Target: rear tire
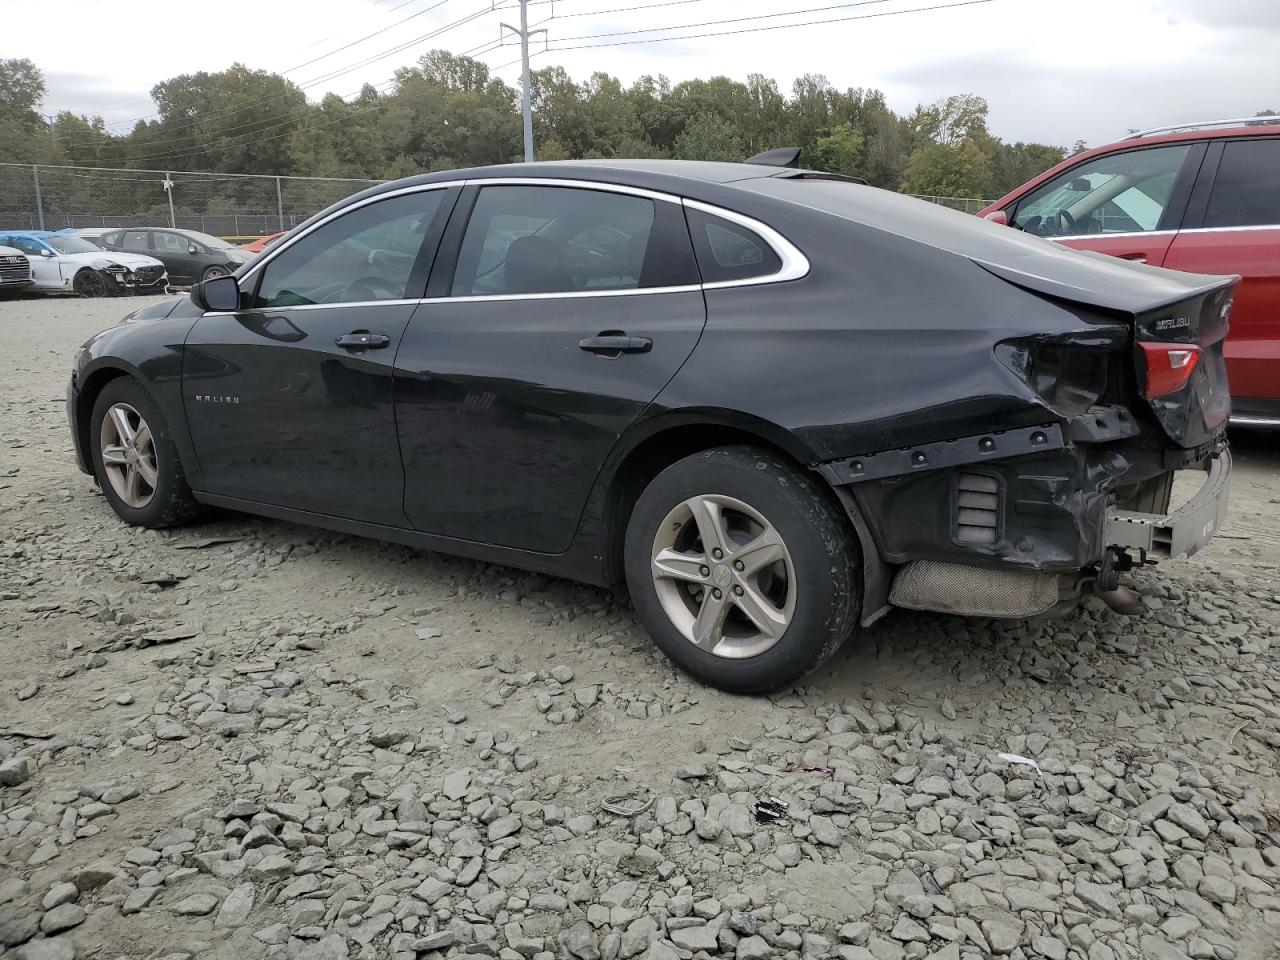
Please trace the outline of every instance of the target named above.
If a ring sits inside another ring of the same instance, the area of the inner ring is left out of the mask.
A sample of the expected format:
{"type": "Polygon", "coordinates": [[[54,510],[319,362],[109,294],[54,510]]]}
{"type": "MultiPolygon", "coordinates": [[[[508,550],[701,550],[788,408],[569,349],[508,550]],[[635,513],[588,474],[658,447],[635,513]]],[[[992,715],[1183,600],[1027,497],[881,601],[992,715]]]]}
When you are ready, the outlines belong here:
{"type": "Polygon", "coordinates": [[[159,408],[137,381],[130,377],[120,377],[108,383],[96,398],[89,423],[90,452],[95,475],[104,496],[118,516],[129,524],[151,528],[165,528],[184,524],[199,516],[201,508],[192,495],[168,425],[159,408]]]}
{"type": "Polygon", "coordinates": [[[770,451],[737,445],[704,451],[682,459],[655,477],[637,500],[626,533],[624,567],[633,605],[657,645],[672,660],[700,681],[729,692],[748,694],[768,692],[794,683],[826,660],[851,635],[860,614],[859,547],[848,522],[814,479],[770,451]]]}

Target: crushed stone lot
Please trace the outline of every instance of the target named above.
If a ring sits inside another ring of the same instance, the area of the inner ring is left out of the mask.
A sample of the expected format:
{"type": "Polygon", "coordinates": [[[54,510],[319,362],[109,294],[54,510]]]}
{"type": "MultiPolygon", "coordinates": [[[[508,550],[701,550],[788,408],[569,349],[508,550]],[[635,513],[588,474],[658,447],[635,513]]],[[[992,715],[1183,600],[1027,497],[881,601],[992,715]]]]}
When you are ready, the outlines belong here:
{"type": "Polygon", "coordinates": [[[1133,574],[1149,614],[1125,619],[1092,600],[1066,619],[1014,624],[897,612],[859,635],[804,687],[770,698],[733,697],[691,683],[654,650],[628,607],[596,588],[273,521],[220,513],[196,527],[156,532],[125,527],[74,463],[63,410],[66,379],[77,346],[143,300],[127,300],[30,299],[0,303],[6,345],[0,412],[0,957],[45,960],[80,958],[429,958],[468,954],[505,960],[1029,958],[1258,960],[1280,953],[1280,442],[1261,433],[1236,435],[1231,521],[1203,554],[1133,574]]]}

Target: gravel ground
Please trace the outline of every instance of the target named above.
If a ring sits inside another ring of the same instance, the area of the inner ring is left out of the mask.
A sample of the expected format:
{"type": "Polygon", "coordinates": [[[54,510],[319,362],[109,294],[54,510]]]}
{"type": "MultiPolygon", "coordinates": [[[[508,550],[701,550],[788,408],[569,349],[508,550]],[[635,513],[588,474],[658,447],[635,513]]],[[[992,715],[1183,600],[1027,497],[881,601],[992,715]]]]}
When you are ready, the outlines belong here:
{"type": "Polygon", "coordinates": [[[987,958],[1263,958],[1280,956],[1280,585],[1280,444],[1264,435],[1239,435],[1232,521],[1204,554],[1134,576],[1150,614],[1126,620],[1093,602],[1066,620],[1005,624],[898,612],[859,636],[808,686],[771,699],[727,696],[690,683],[652,649],[628,608],[595,588],[275,522],[225,514],[197,527],[158,533],[123,527],[72,461],[62,397],[74,348],[138,301],[29,300],[0,304],[7,354],[0,404],[0,956],[39,960],[76,957],[429,958],[465,953],[510,960],[987,958]]]}

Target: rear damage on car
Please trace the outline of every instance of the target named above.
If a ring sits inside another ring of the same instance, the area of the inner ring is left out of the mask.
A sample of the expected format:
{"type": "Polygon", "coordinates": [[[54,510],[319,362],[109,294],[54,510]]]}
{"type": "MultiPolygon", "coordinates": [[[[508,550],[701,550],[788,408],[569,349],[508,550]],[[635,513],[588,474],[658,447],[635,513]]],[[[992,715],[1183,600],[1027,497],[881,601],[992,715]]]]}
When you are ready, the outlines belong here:
{"type": "Polygon", "coordinates": [[[1041,422],[1009,429],[997,429],[822,463],[820,470],[832,484],[849,490],[867,515],[877,517],[882,556],[897,567],[886,600],[894,606],[980,616],[1027,617],[1064,609],[1091,589],[1109,596],[1119,587],[1119,574],[1138,564],[1196,552],[1214,535],[1225,517],[1230,461],[1224,430],[1231,411],[1222,351],[1236,278],[1185,277],[1173,298],[1113,304],[1034,274],[978,262],[997,277],[1080,317],[1082,329],[1002,339],[992,346],[993,355],[1041,409],[1041,422]],[[1174,476],[1185,469],[1204,473],[1199,492],[1173,512],[1169,509],[1174,476]]]}
{"type": "MultiPolygon", "coordinates": [[[[862,553],[876,555],[865,574],[864,624],[894,606],[974,616],[1027,617],[1063,611],[1094,590],[1121,609],[1120,574],[1138,564],[1196,552],[1215,534],[1225,517],[1231,463],[1225,433],[1231,409],[1223,353],[1236,277],[1191,275],[1074,251],[866,187],[774,182],[750,185],[754,191],[824,211],[850,223],[811,234],[801,248],[816,252],[811,309],[829,310],[835,302],[852,314],[848,327],[822,331],[804,380],[823,384],[821,419],[806,408],[789,425],[818,452],[812,464],[867,529],[862,553]],[[1202,481],[1190,499],[1171,510],[1174,477],[1181,471],[1197,471],[1202,481]]],[[[718,299],[709,298],[709,335],[714,336],[718,299]]]]}

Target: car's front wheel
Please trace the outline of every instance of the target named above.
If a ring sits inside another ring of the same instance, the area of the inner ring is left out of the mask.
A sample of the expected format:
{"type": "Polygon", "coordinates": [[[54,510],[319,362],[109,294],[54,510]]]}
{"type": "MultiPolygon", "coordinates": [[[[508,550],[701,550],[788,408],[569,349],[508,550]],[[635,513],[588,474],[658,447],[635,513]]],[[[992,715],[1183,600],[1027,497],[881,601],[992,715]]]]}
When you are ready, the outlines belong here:
{"type": "Polygon", "coordinates": [[[230,271],[220,266],[209,266],[202,274],[202,280],[207,281],[212,279],[229,275],[230,271]]]}
{"type": "Polygon", "coordinates": [[[73,289],[76,294],[82,297],[95,298],[106,296],[108,291],[105,279],[96,269],[84,268],[75,275],[73,282],[73,289]]]}
{"type": "Polygon", "coordinates": [[[752,447],[724,447],[696,453],[673,464],[650,482],[635,505],[626,534],[624,566],[632,601],[650,634],[666,655],[699,680],[732,693],[762,693],[794,683],[825,660],[852,633],[860,612],[859,550],[847,520],[812,478],[773,453],[752,447]]]}
{"type": "Polygon", "coordinates": [[[128,376],[108,382],[96,399],[90,421],[90,446],[95,474],[104,496],[117,514],[128,523],[151,528],[171,527],[187,522],[199,514],[199,506],[192,496],[173,440],[161,411],[142,387],[128,376]]]}

